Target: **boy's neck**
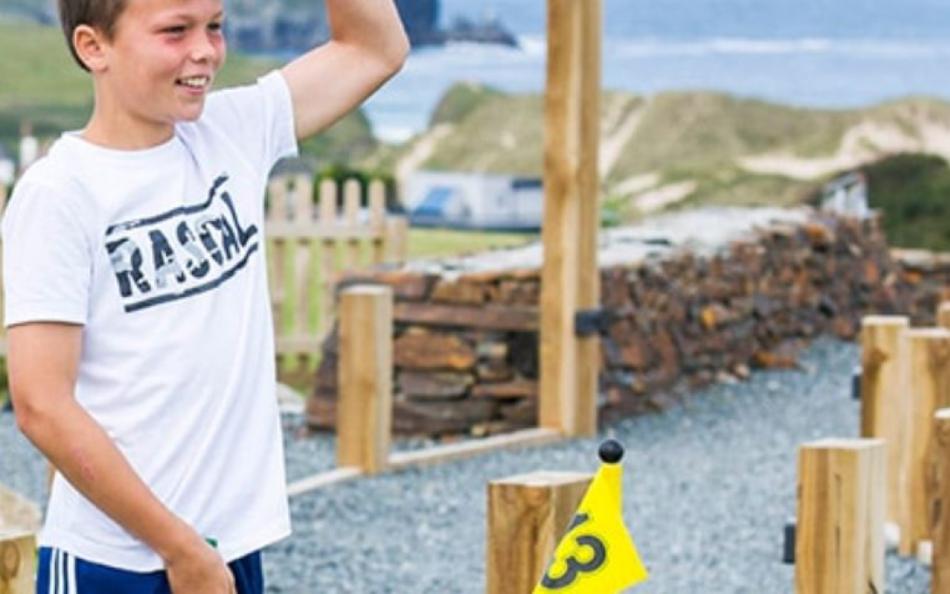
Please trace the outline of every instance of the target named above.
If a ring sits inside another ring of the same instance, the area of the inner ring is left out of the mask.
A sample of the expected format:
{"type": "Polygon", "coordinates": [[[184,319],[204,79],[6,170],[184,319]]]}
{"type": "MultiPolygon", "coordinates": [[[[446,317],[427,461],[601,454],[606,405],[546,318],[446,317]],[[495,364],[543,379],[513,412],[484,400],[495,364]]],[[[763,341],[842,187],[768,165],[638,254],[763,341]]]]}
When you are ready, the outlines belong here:
{"type": "Polygon", "coordinates": [[[155,122],[146,122],[118,109],[112,109],[97,101],[91,118],[80,134],[82,138],[91,143],[111,149],[124,150],[142,150],[161,145],[171,139],[174,134],[174,125],[155,122]]]}

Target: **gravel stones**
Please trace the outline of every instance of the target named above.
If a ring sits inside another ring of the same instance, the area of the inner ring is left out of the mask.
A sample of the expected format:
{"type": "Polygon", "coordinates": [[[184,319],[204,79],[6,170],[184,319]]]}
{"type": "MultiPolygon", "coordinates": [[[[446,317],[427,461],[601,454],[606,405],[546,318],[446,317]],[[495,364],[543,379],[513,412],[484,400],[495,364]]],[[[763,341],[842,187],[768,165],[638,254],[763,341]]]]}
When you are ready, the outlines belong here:
{"type": "MultiPolygon", "coordinates": [[[[597,448],[606,436],[624,444],[624,516],[652,578],[635,590],[636,594],[692,594],[698,592],[730,594],[792,594],[794,567],[781,564],[784,523],[795,515],[796,462],[799,443],[825,437],[856,437],[860,404],[850,398],[851,371],[859,358],[855,345],[823,339],[803,353],[799,370],[756,372],[745,383],[723,383],[678,398],[683,403],[661,414],[642,415],[609,425],[596,439],[575,440],[544,447],[493,453],[469,460],[352,481],[293,499],[291,503],[295,534],[264,552],[268,594],[482,594],[485,582],[486,482],[515,474],[544,470],[593,472],[598,467],[597,448]]],[[[45,464],[16,430],[10,413],[0,415],[0,482],[39,501],[44,494],[45,464]]],[[[302,418],[288,414],[285,419],[288,474],[291,481],[331,467],[335,456],[331,437],[296,438],[302,418]]],[[[930,572],[915,561],[887,556],[887,593],[922,594],[929,592],[930,572]]],[[[427,443],[398,441],[399,449],[421,447],[427,443]]]]}
{"type": "MultiPolygon", "coordinates": [[[[625,445],[624,515],[652,578],[635,590],[637,594],[717,593],[792,594],[795,567],[782,564],[783,526],[795,513],[797,447],[800,443],[824,437],[857,437],[859,404],[850,399],[851,372],[858,359],[858,349],[851,344],[823,339],[804,353],[798,370],[756,372],[746,382],[721,384],[681,397],[683,404],[664,413],[635,417],[610,425],[596,439],[565,442],[551,446],[496,453],[432,468],[357,480],[292,500],[295,536],[268,549],[265,558],[269,593],[438,593],[479,594],[484,591],[486,488],[487,481],[536,470],[596,471],[598,445],[604,437],[613,437],[625,445]]],[[[930,572],[915,562],[889,555],[887,565],[888,594],[922,594],[929,592],[930,572]]]]}

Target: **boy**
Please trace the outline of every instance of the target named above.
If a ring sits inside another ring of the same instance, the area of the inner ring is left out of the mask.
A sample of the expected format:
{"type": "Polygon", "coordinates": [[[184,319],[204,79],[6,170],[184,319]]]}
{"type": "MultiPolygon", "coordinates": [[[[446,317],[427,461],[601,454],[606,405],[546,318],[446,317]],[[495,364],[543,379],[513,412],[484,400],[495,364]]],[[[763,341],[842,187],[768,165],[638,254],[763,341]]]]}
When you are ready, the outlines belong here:
{"type": "Polygon", "coordinates": [[[84,130],[64,134],[18,183],[3,223],[10,385],[19,428],[57,467],[43,533],[37,591],[73,594],[145,593],[204,594],[263,592],[259,549],[290,534],[275,387],[273,332],[267,289],[263,235],[263,196],[269,169],[279,158],[296,152],[296,140],[320,131],[352,109],[401,68],[409,45],[392,0],[326,0],[333,39],[251,86],[207,94],[225,55],[222,0],[60,0],[60,13],[69,48],[79,65],[91,73],[95,94],[94,112],[84,130]]]}

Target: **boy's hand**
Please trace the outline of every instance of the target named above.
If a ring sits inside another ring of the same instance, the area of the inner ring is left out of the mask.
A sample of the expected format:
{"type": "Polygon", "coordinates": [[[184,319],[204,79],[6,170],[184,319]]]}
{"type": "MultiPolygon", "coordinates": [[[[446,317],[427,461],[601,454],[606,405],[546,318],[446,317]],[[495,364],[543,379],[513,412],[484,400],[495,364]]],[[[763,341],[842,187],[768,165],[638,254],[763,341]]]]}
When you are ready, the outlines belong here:
{"type": "Polygon", "coordinates": [[[71,484],[115,521],[150,547],[164,560],[173,594],[235,594],[234,578],[220,555],[190,526],[167,509],[138,476],[108,434],[75,400],[74,389],[82,345],[82,326],[59,323],[27,323],[11,327],[7,332],[9,382],[20,429],[48,457],[71,484]]]}
{"type": "Polygon", "coordinates": [[[236,594],[235,580],[230,570],[218,553],[197,536],[187,547],[175,552],[166,562],[166,569],[172,594],[236,594]]]}

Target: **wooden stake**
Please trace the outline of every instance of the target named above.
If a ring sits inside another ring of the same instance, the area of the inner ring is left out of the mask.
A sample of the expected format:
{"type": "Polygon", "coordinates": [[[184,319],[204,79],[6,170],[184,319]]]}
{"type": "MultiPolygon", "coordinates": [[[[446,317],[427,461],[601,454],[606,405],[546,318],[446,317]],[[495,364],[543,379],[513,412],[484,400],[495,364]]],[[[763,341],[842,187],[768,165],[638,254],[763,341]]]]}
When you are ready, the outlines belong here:
{"type": "MultiPolygon", "coordinates": [[[[344,185],[344,214],[347,227],[350,233],[355,233],[359,227],[359,222],[360,204],[362,189],[360,182],[356,179],[348,179],[344,185]]],[[[361,268],[361,241],[355,236],[347,241],[346,258],[346,265],[349,270],[355,270],[361,268]]]]}
{"type": "Polygon", "coordinates": [[[931,511],[931,537],[933,544],[932,577],[932,594],[944,594],[950,591],[950,408],[944,408],[935,413],[935,482],[936,486],[931,511]]]}
{"type": "Polygon", "coordinates": [[[339,398],[337,414],[338,465],[342,467],[354,466],[369,474],[377,473],[386,469],[390,446],[392,405],[392,366],[393,298],[391,288],[382,286],[356,286],[342,292],[340,305],[339,368],[339,398]]]}
{"type": "Polygon", "coordinates": [[[371,263],[375,265],[383,263],[386,258],[385,250],[386,228],[386,192],[385,184],[380,180],[375,180],[370,183],[369,190],[369,199],[370,225],[373,233],[371,255],[371,263]]]}
{"type": "Polygon", "coordinates": [[[386,251],[388,260],[393,263],[402,264],[407,260],[408,256],[409,230],[408,218],[402,216],[387,217],[385,224],[386,228],[386,251]]]}
{"type": "Polygon", "coordinates": [[[530,594],[546,569],[556,546],[563,535],[593,477],[589,474],[546,472],[539,472],[493,481],[488,485],[487,594],[530,594]]]}
{"type": "Polygon", "coordinates": [[[19,532],[0,532],[0,594],[33,594],[35,590],[35,581],[36,564],[35,560],[36,550],[36,540],[34,534],[19,532]]]}
{"type": "Polygon", "coordinates": [[[573,331],[576,311],[598,307],[599,301],[599,273],[596,254],[599,225],[599,185],[597,172],[600,118],[602,0],[548,0],[548,37],[547,86],[545,104],[544,175],[545,201],[543,231],[544,262],[542,272],[540,363],[540,400],[539,423],[542,427],[560,430],[571,436],[590,436],[596,431],[596,393],[599,339],[595,336],[578,338],[573,331]]]}
{"type": "Polygon", "coordinates": [[[912,555],[921,541],[928,540],[930,535],[929,502],[934,495],[933,471],[931,458],[934,446],[934,414],[941,408],[950,407],[950,331],[942,329],[916,329],[905,332],[904,352],[906,356],[904,384],[908,391],[908,408],[905,420],[906,447],[902,457],[902,499],[900,523],[901,535],[899,550],[902,555],[912,555]]]}
{"type": "Polygon", "coordinates": [[[900,362],[899,351],[902,333],[910,327],[908,317],[886,316],[869,316],[862,321],[861,343],[862,347],[861,407],[861,437],[885,439],[887,452],[886,503],[886,515],[889,522],[898,523],[901,493],[899,476],[902,451],[902,427],[901,416],[906,407],[907,393],[900,385],[900,362]]]}
{"type": "MultiPolygon", "coordinates": [[[[322,336],[330,327],[335,304],[332,297],[334,287],[336,283],[336,245],[333,239],[327,238],[321,244],[320,295],[318,309],[318,334],[322,336]]],[[[319,186],[319,224],[329,238],[329,230],[337,226],[338,210],[337,205],[338,185],[333,179],[324,179],[319,186]]]]}
{"type": "Polygon", "coordinates": [[[796,594],[864,594],[884,591],[884,502],[883,491],[885,452],[883,440],[824,440],[803,445],[799,450],[798,485],[798,518],[796,540],[796,594]]]}
{"type": "MultiPolygon", "coordinates": [[[[297,353],[301,360],[299,364],[302,368],[309,354],[315,357],[319,348],[316,342],[317,337],[310,334],[309,327],[309,313],[311,305],[311,292],[313,281],[313,244],[311,238],[301,238],[295,243],[293,264],[295,292],[293,336],[304,343],[309,339],[313,339],[315,348],[312,353],[303,352],[297,353]]],[[[298,175],[295,179],[295,185],[292,200],[293,213],[292,222],[302,226],[312,227],[314,223],[313,180],[309,175],[298,175]]]]}
{"type": "MultiPolygon", "coordinates": [[[[284,238],[274,237],[270,243],[271,264],[269,273],[271,278],[272,302],[274,327],[277,335],[280,336],[284,334],[284,326],[283,307],[287,294],[285,283],[286,275],[286,257],[287,247],[284,238]]],[[[269,205],[267,215],[267,223],[287,223],[287,212],[288,190],[286,178],[277,178],[269,183],[269,205]]]]}
{"type": "Polygon", "coordinates": [[[36,504],[19,494],[0,485],[0,533],[13,531],[22,532],[34,532],[39,531],[42,521],[42,512],[36,504]]]}
{"type": "Polygon", "coordinates": [[[938,326],[950,330],[950,302],[944,302],[939,305],[938,311],[937,318],[938,320],[938,326]]]}

